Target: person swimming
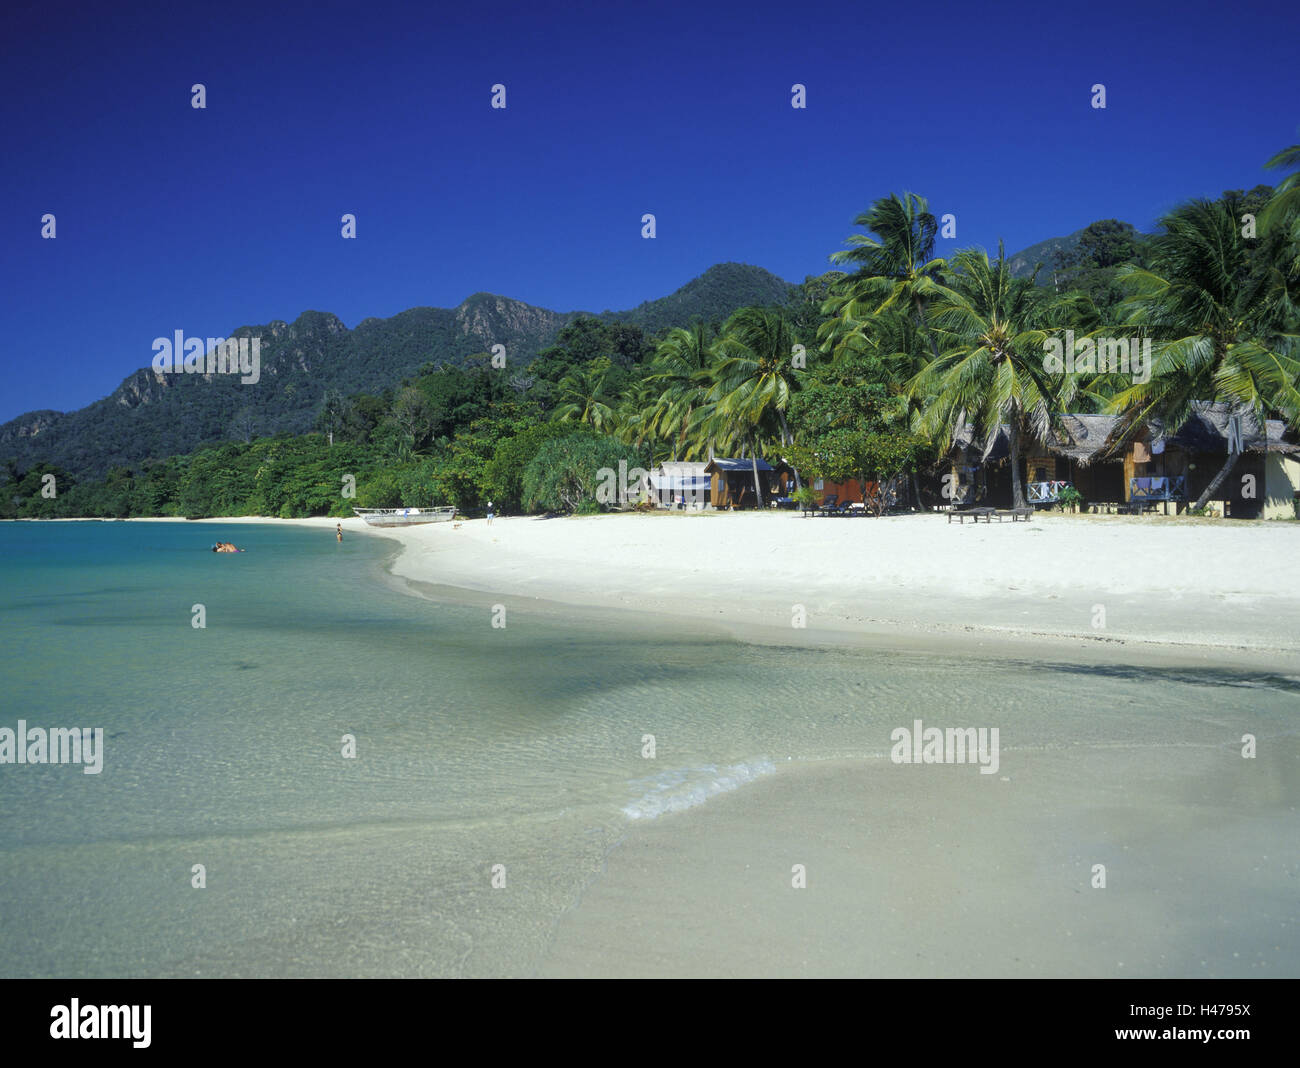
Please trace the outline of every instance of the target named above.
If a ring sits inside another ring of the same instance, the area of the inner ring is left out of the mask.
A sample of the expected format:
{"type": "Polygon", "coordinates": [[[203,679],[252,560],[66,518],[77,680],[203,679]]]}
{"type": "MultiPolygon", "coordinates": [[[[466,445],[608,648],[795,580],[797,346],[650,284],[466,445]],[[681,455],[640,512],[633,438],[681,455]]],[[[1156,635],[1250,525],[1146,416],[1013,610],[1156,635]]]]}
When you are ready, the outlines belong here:
{"type": "Polygon", "coordinates": [[[246,551],[237,547],[233,543],[225,542],[217,542],[212,547],[212,552],[218,552],[229,553],[246,551]]]}

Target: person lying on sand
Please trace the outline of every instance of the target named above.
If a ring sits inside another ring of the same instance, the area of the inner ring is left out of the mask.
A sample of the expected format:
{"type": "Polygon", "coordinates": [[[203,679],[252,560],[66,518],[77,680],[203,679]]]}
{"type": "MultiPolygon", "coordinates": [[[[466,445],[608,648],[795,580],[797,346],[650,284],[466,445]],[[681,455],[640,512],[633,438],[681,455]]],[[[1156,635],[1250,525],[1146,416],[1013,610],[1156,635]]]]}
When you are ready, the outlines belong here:
{"type": "Polygon", "coordinates": [[[214,552],[232,553],[246,551],[236,547],[233,543],[225,542],[218,542],[213,545],[212,550],[214,552]]]}

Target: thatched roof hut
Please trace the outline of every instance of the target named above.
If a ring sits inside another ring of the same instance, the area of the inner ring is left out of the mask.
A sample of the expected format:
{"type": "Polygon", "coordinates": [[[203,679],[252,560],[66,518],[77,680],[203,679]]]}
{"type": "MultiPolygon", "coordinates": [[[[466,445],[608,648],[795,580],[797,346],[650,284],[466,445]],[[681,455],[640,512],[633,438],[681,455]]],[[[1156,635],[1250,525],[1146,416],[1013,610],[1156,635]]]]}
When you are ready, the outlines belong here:
{"type": "MultiPolygon", "coordinates": [[[[1229,423],[1234,413],[1241,417],[1242,452],[1300,455],[1300,445],[1284,441],[1285,425],[1281,420],[1266,420],[1264,429],[1249,409],[1235,409],[1227,403],[1198,402],[1188,420],[1176,432],[1170,433],[1159,419],[1148,420],[1144,428],[1120,438],[1124,427],[1122,418],[1113,415],[1072,413],[1059,416],[1059,430],[1054,441],[1045,444],[1046,451],[1083,465],[1119,458],[1128,442],[1139,439],[1163,446],[1173,446],[1187,452],[1228,454],[1229,423]]],[[[1009,427],[1003,423],[990,441],[978,442],[969,424],[962,424],[954,434],[953,450],[967,455],[978,449],[981,462],[1001,461],[1009,455],[1009,427]]],[[[1034,444],[1026,442],[1027,450],[1034,444]]]]}
{"type": "MultiPolygon", "coordinates": [[[[1177,480],[1179,499],[1194,499],[1228,459],[1233,418],[1239,419],[1241,459],[1237,474],[1255,476],[1254,480],[1285,496],[1283,482],[1300,459],[1300,446],[1285,439],[1286,425],[1277,419],[1261,423],[1250,410],[1225,403],[1195,403],[1191,415],[1174,431],[1155,418],[1134,426],[1119,415],[1068,413],[1059,416],[1050,442],[1024,441],[1025,480],[1069,480],[1091,501],[1129,501],[1134,481],[1157,477],[1177,480]]],[[[1002,424],[992,436],[981,441],[968,424],[958,427],[947,461],[956,483],[975,485],[977,498],[999,502],[1011,494],[1005,462],[1009,455],[1009,428],[1002,424]]],[[[1257,497],[1244,496],[1239,487],[1230,491],[1234,515],[1254,514],[1257,497]]]]}

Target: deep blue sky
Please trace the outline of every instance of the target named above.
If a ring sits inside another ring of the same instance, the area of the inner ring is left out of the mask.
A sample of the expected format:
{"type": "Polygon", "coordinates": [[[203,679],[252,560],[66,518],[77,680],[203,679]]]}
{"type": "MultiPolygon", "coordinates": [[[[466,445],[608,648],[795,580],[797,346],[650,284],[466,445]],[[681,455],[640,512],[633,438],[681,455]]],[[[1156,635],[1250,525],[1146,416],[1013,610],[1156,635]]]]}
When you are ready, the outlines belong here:
{"type": "Polygon", "coordinates": [[[1211,2],[966,3],[959,6],[777,3],[558,4],[476,0],[460,5],[174,3],[115,8],[21,3],[0,16],[1,269],[4,377],[0,421],[35,408],[75,409],[104,395],[151,358],[151,339],[177,330],[209,336],[314,309],[335,312],[348,325],[418,305],[454,306],[473,291],[492,291],[558,310],[623,308],[667,294],[718,261],[756,263],[794,282],[821,271],[873,198],[912,189],[958,219],[958,237],[938,250],[1005,240],[1009,252],[1111,216],[1151,230],[1158,215],[1182,199],[1278,180],[1260,165],[1296,137],[1300,118],[1300,5],[1270,0],[1211,2]],[[57,214],[57,240],[39,238],[42,213],[57,214]],[[492,83],[507,85],[507,110],[488,107],[492,83]],[[340,238],[342,213],[358,215],[358,239],[340,238]],[[807,84],[808,109],[790,108],[792,83],[807,84]],[[658,239],[640,238],[640,216],[657,214],[658,239]],[[1107,110],[1089,107],[1092,83],[1107,85],[1107,110]],[[207,110],[190,108],[192,83],[207,85],[207,110]]]}

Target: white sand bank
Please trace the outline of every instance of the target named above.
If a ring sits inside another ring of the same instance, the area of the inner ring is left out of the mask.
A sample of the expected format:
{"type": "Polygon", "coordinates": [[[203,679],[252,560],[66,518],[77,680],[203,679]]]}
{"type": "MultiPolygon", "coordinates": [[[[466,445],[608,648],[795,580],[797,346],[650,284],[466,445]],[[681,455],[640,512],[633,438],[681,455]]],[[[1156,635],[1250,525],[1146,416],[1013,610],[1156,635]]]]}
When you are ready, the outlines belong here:
{"type": "MultiPolygon", "coordinates": [[[[1187,522],[1183,520],[1038,516],[1030,523],[950,524],[940,515],[866,519],[808,518],[788,513],[721,513],[692,515],[618,515],[556,519],[515,517],[374,531],[355,520],[344,520],[344,528],[397,538],[405,547],[393,570],[406,579],[513,597],[683,615],[725,624],[769,626],[793,636],[801,605],[808,638],[823,632],[966,634],[1028,638],[1065,637],[1077,642],[1142,642],[1300,652],[1300,524],[1187,522]]],[[[298,521],[333,528],[336,519],[298,521]]]]}

